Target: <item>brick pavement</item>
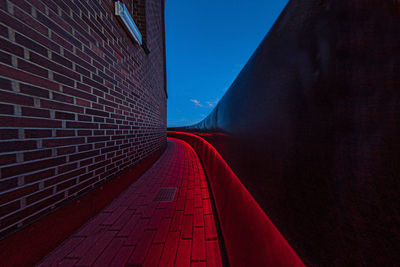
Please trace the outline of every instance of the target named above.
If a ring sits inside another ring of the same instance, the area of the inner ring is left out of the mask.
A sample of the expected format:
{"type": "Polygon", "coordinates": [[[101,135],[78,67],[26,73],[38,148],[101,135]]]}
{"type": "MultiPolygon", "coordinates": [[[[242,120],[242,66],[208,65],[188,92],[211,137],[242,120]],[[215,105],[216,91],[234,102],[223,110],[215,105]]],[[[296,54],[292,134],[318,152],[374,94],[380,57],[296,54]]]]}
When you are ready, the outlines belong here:
{"type": "Polygon", "coordinates": [[[222,266],[219,244],[205,175],[200,162],[194,150],[186,143],[178,139],[168,138],[168,147],[166,151],[154,165],[143,176],[96,216],[51,253],[41,262],[40,266],[170,266],[222,266]],[[153,201],[160,188],[173,188],[177,188],[175,198],[169,202],[153,201]]]}

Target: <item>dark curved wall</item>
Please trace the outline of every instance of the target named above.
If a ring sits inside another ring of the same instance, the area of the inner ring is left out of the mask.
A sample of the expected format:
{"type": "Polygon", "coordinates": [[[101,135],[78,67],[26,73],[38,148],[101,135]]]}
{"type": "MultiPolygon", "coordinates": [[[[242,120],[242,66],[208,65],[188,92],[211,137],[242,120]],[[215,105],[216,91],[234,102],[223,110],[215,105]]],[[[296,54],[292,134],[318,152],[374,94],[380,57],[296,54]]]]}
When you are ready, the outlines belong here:
{"type": "Polygon", "coordinates": [[[400,190],[400,60],[399,51],[400,3],[395,1],[305,1],[295,0],[290,2],[240,74],[213,111],[204,121],[183,130],[196,132],[214,145],[277,227],[306,264],[310,266],[396,266],[400,261],[400,229],[400,207],[398,197],[400,190]]]}

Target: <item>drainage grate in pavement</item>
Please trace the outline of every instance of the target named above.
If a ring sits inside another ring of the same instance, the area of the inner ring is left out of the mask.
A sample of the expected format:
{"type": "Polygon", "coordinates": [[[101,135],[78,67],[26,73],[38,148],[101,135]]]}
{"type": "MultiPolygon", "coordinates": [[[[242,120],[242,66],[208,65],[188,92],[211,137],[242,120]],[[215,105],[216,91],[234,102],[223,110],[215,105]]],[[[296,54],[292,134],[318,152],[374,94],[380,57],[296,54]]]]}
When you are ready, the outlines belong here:
{"type": "Polygon", "coordinates": [[[160,188],[156,196],[153,201],[158,202],[168,202],[173,201],[176,193],[177,189],[176,187],[172,187],[168,188],[160,188]]]}

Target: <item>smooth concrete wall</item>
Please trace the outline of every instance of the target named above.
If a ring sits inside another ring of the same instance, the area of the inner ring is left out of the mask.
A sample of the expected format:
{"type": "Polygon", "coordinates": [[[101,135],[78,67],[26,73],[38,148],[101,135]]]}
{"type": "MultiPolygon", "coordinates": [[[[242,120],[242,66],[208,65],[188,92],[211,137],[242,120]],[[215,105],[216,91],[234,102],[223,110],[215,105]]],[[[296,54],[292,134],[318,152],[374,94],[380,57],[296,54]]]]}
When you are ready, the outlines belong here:
{"type": "Polygon", "coordinates": [[[400,190],[400,66],[399,34],[400,16],[400,3],[396,1],[307,1],[291,0],[275,24],[217,106],[205,120],[184,130],[197,132],[216,148],[237,176],[307,266],[396,266],[400,260],[400,220],[398,194],[400,190]]]}

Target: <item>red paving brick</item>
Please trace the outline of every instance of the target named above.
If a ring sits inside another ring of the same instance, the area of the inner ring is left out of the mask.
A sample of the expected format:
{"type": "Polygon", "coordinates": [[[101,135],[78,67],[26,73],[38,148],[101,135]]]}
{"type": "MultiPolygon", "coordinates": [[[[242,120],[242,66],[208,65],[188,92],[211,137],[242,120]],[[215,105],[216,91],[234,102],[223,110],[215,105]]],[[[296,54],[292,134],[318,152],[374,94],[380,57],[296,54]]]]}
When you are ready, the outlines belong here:
{"type": "Polygon", "coordinates": [[[143,265],[145,267],[154,267],[159,265],[160,260],[161,256],[164,246],[164,244],[153,244],[151,247],[149,252],[143,265]]]}
{"type": "Polygon", "coordinates": [[[133,265],[140,265],[144,263],[147,253],[151,246],[155,233],[155,231],[145,231],[143,235],[141,240],[135,250],[133,254],[130,258],[128,262],[128,264],[133,265]]]}
{"type": "Polygon", "coordinates": [[[203,210],[200,206],[200,208],[195,208],[194,213],[194,227],[204,227],[203,214],[203,210]]]}
{"type": "Polygon", "coordinates": [[[170,226],[171,219],[169,218],[164,218],[161,222],[160,226],[157,231],[156,235],[153,241],[153,243],[165,243],[166,239],[170,226]]]}
{"type": "Polygon", "coordinates": [[[164,247],[160,263],[162,263],[162,266],[172,266],[174,265],[177,252],[180,234],[179,232],[169,232],[164,247]]]}
{"type": "Polygon", "coordinates": [[[205,232],[206,240],[215,240],[217,239],[217,235],[214,218],[212,214],[210,215],[206,215],[204,216],[205,224],[205,232]]]}
{"type": "Polygon", "coordinates": [[[104,251],[101,254],[97,259],[93,266],[99,267],[104,266],[109,266],[120,248],[122,247],[126,239],[122,238],[114,238],[104,251]]]}
{"type": "Polygon", "coordinates": [[[178,139],[168,138],[168,149],[153,166],[138,181],[133,184],[107,207],[51,253],[41,262],[40,266],[170,266],[222,266],[221,256],[213,214],[205,175],[195,151],[186,143],[178,139]],[[154,199],[159,189],[167,187],[178,187],[174,200],[170,202],[155,202],[154,199]]]}
{"type": "Polygon", "coordinates": [[[205,239],[204,228],[194,228],[193,235],[192,257],[192,260],[197,261],[205,261],[206,257],[205,256],[205,239]]]}
{"type": "Polygon", "coordinates": [[[183,240],[181,239],[179,243],[178,251],[177,252],[176,265],[181,266],[190,266],[191,258],[191,248],[192,240],[188,239],[183,240]]]}
{"type": "Polygon", "coordinates": [[[193,215],[184,215],[183,220],[182,228],[181,233],[181,238],[184,239],[190,239],[192,238],[193,228],[193,215]]]}
{"type": "Polygon", "coordinates": [[[222,267],[221,257],[220,253],[218,240],[209,240],[211,241],[206,241],[206,250],[207,266],[210,267],[222,267]]]}

